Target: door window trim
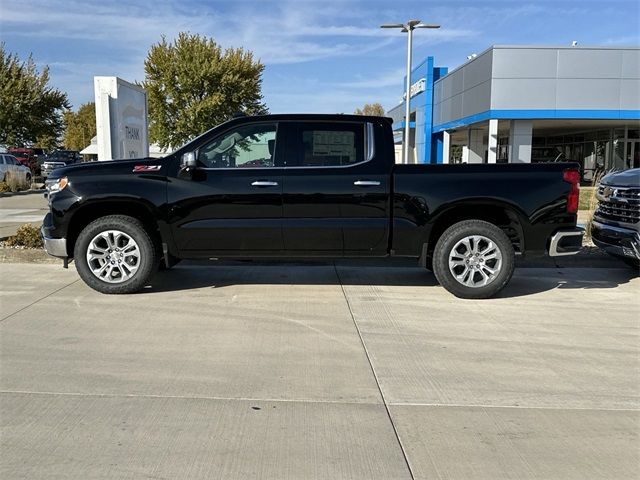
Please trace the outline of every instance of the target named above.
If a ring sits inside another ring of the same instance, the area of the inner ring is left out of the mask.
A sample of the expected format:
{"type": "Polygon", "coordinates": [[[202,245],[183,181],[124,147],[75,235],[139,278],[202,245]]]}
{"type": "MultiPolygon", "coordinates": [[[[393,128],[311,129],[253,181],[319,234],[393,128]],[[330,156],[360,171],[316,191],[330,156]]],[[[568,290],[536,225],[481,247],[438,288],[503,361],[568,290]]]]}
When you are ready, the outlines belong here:
{"type": "MultiPolygon", "coordinates": [[[[375,139],[374,126],[372,122],[365,122],[364,141],[364,160],[359,162],[347,165],[323,166],[290,166],[284,165],[284,169],[340,169],[356,167],[370,162],[375,157],[375,139]]],[[[290,122],[293,123],[299,124],[306,123],[328,123],[326,122],[321,122],[313,120],[305,120],[307,121],[295,122],[290,122]]],[[[336,123],[340,123],[352,125],[361,125],[361,123],[352,121],[346,121],[342,122],[334,122],[336,123]]]]}

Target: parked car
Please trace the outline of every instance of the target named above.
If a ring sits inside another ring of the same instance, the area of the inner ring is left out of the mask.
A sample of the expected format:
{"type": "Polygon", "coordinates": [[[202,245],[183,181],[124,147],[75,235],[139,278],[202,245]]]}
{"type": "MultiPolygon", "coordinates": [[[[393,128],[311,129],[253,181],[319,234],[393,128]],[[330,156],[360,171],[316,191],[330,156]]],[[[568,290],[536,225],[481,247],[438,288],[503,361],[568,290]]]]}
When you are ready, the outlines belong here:
{"type": "Polygon", "coordinates": [[[35,176],[40,175],[41,171],[41,166],[38,162],[35,152],[35,149],[27,148],[12,148],[8,150],[20,163],[30,169],[31,173],[35,176]]]}
{"type": "Polygon", "coordinates": [[[40,169],[40,173],[41,175],[41,170],[44,162],[46,158],[47,154],[46,150],[42,148],[34,147],[32,149],[36,160],[40,169]]]}
{"type": "Polygon", "coordinates": [[[64,150],[57,150],[46,156],[45,160],[42,166],[42,176],[46,179],[51,173],[55,169],[82,162],[82,157],[78,151],[64,150]]]}
{"type": "Polygon", "coordinates": [[[30,169],[20,163],[15,156],[8,154],[0,154],[0,181],[6,182],[14,178],[27,183],[31,183],[32,175],[30,169]]]}
{"type": "Polygon", "coordinates": [[[218,126],[164,158],[124,160],[84,164],[54,170],[47,184],[51,212],[44,219],[42,231],[47,252],[68,261],[74,258],[79,275],[89,286],[103,293],[128,293],[142,289],[162,259],[165,268],[184,258],[412,257],[434,272],[439,282],[454,295],[465,298],[488,298],[501,290],[512,276],[516,254],[574,255],[581,247],[583,231],[576,227],[579,190],[578,164],[557,163],[537,164],[395,165],[392,119],[369,116],[341,115],[274,115],[238,118],[218,126]]]}
{"type": "Polygon", "coordinates": [[[598,247],[620,258],[637,269],[640,265],[640,168],[628,170],[609,174],[602,178],[597,191],[598,206],[594,214],[591,230],[592,240],[598,247]]]}

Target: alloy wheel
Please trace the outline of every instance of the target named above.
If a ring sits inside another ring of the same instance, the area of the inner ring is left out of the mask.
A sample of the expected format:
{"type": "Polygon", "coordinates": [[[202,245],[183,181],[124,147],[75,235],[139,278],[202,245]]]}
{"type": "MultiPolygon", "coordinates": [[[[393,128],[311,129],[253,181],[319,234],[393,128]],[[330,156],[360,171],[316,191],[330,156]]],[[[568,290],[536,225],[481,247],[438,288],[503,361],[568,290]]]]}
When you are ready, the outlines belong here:
{"type": "Polygon", "coordinates": [[[499,274],[502,267],[502,253],[494,241],[484,236],[478,235],[472,235],[463,238],[456,243],[450,251],[448,260],[449,268],[456,281],[465,286],[473,288],[483,287],[491,283],[499,274]]]}
{"type": "Polygon", "coordinates": [[[97,234],[89,243],[86,254],[87,263],[91,271],[98,279],[110,283],[121,283],[133,277],[139,268],[141,259],[141,254],[139,246],[131,236],[124,232],[117,230],[107,230],[97,234]]]}

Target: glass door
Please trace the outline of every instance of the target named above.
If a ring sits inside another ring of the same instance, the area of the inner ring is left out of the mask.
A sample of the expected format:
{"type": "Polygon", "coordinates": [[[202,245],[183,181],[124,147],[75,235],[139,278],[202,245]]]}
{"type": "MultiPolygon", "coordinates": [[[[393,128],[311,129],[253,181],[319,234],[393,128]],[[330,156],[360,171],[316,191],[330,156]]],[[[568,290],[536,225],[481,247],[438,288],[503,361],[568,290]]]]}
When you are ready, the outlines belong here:
{"type": "Polygon", "coordinates": [[[625,163],[625,168],[636,168],[640,167],[640,140],[628,140],[627,145],[625,163]]]}

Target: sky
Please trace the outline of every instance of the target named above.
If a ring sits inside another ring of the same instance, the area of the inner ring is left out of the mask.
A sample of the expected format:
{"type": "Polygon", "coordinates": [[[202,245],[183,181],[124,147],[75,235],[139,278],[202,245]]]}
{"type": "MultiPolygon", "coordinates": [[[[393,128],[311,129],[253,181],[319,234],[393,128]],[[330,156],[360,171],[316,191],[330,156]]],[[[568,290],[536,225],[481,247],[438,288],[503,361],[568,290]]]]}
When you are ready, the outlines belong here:
{"type": "Polygon", "coordinates": [[[119,76],[128,81],[144,80],[144,60],[150,47],[164,35],[170,40],[182,31],[207,35],[224,47],[241,47],[252,51],[265,65],[263,80],[264,99],[270,112],[350,113],[367,103],[380,102],[387,110],[401,102],[406,58],[406,36],[397,30],[381,30],[379,25],[416,19],[441,25],[440,30],[417,30],[414,35],[414,66],[428,55],[434,56],[436,65],[454,68],[467,61],[467,55],[481,52],[493,45],[569,45],[575,40],[582,46],[640,46],[640,0],[599,0],[541,1],[505,0],[483,1],[326,0],[322,1],[218,0],[154,0],[150,1],[94,0],[0,0],[0,38],[6,50],[25,58],[31,53],[39,67],[49,66],[52,85],[66,92],[74,109],[93,99],[93,75],[119,76]]]}

